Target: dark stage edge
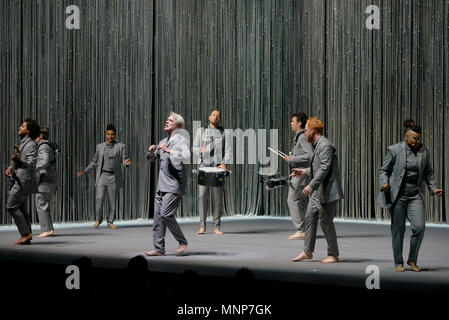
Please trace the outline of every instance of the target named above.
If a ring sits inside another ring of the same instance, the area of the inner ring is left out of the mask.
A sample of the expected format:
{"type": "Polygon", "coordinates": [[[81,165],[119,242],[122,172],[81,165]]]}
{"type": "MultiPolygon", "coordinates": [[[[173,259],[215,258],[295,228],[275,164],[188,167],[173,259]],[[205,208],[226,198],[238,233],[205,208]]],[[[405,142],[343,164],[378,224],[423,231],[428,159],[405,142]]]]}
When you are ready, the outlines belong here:
{"type": "MultiPolygon", "coordinates": [[[[394,273],[389,224],[363,223],[336,221],[341,263],[329,265],[318,262],[326,256],[326,242],[319,230],[314,259],[310,262],[294,263],[290,260],[303,250],[303,241],[286,239],[294,232],[290,219],[255,217],[224,218],[222,224],[223,236],[214,235],[212,224],[208,223],[208,234],[196,235],[199,225],[196,221],[180,220],[181,226],[189,242],[187,253],[181,257],[174,253],[177,246],[171,234],[167,231],[166,241],[167,257],[145,257],[142,251],[152,249],[152,230],[150,222],[118,223],[119,230],[106,229],[104,223],[98,231],[89,224],[82,226],[55,225],[56,235],[50,238],[34,238],[30,246],[15,246],[11,244],[19,237],[15,228],[0,228],[0,277],[4,287],[14,291],[21,280],[35,287],[45,287],[46,293],[62,299],[88,299],[114,292],[114,287],[122,298],[142,299],[148,302],[145,296],[152,297],[153,301],[166,294],[168,298],[161,298],[166,304],[169,299],[167,318],[183,318],[175,312],[178,307],[188,302],[192,305],[200,305],[200,300],[210,304],[223,303],[215,299],[240,303],[254,299],[256,303],[277,303],[277,314],[294,312],[296,302],[284,306],[282,301],[313,301],[312,305],[321,306],[320,299],[330,299],[336,303],[340,299],[351,301],[381,301],[400,296],[409,302],[409,297],[426,297],[437,304],[449,302],[449,228],[445,226],[427,226],[426,233],[420,252],[419,264],[424,270],[416,274],[406,267],[406,273],[394,273]],[[75,263],[81,267],[81,283],[89,290],[66,290],[65,285],[65,267],[75,263]],[[366,271],[367,267],[374,265],[380,269],[380,290],[367,290],[365,283],[369,275],[366,271]]],[[[404,258],[407,258],[410,233],[408,228],[404,243],[404,258]]],[[[229,315],[215,314],[218,318],[229,319],[229,315]]],[[[271,318],[258,314],[257,318],[271,318]]],[[[36,236],[40,230],[33,228],[36,236]]]]}

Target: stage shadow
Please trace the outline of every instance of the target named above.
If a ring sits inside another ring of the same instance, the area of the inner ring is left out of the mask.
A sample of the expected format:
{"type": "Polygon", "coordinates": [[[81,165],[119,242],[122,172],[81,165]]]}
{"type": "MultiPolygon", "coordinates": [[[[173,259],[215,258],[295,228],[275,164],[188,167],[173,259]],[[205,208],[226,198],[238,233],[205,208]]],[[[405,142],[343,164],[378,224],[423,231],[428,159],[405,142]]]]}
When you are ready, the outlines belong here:
{"type": "Polygon", "coordinates": [[[373,262],[380,263],[390,262],[390,260],[382,259],[360,259],[344,258],[340,258],[339,261],[339,263],[369,263],[373,262]]]}
{"type": "MultiPolygon", "coordinates": [[[[245,230],[239,231],[225,232],[225,234],[254,234],[277,233],[275,234],[284,233],[285,231],[285,229],[262,229],[260,230],[250,230],[252,231],[245,230]]],[[[211,233],[212,235],[212,232],[211,233]]]]}
{"type": "MultiPolygon", "coordinates": [[[[100,236],[106,235],[110,235],[108,234],[101,233],[95,232],[91,232],[93,233],[82,233],[76,234],[78,233],[60,234],[56,234],[52,236],[46,238],[59,237],[72,237],[89,236],[95,236],[102,235],[100,236]]],[[[41,238],[44,239],[46,239],[45,238],[41,238]]]]}

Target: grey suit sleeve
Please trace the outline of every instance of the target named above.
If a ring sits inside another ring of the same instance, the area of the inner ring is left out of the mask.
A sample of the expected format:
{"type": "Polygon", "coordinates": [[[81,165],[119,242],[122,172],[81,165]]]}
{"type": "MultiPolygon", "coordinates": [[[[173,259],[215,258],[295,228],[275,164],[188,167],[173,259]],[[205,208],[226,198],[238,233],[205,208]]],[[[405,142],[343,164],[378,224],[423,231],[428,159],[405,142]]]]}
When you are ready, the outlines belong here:
{"type": "Polygon", "coordinates": [[[303,141],[301,138],[300,144],[301,142],[301,147],[304,152],[303,154],[295,156],[293,155],[290,156],[290,162],[300,163],[303,167],[307,167],[310,166],[310,159],[313,152],[313,148],[311,144],[304,139],[303,141]]]}
{"type": "Polygon", "coordinates": [[[232,136],[229,131],[225,129],[224,131],[225,141],[225,148],[224,153],[223,164],[231,164],[232,162],[233,157],[232,148],[232,136]]]}
{"type": "Polygon", "coordinates": [[[42,145],[38,148],[38,154],[36,164],[36,169],[37,175],[47,174],[47,168],[51,165],[51,161],[50,156],[52,152],[52,151],[51,147],[46,144],[42,145]]]}
{"type": "Polygon", "coordinates": [[[129,158],[127,152],[127,148],[125,144],[123,144],[121,150],[121,158],[123,166],[126,166],[126,160],[129,158]]]}
{"type": "Polygon", "coordinates": [[[432,196],[433,194],[434,196],[434,191],[438,188],[436,188],[433,174],[433,170],[431,165],[429,157],[427,157],[426,172],[425,170],[424,178],[426,182],[428,189],[432,196]]]}
{"type": "Polygon", "coordinates": [[[379,170],[379,187],[381,187],[385,184],[389,184],[389,177],[390,177],[394,167],[396,158],[395,152],[393,151],[391,147],[388,147],[387,154],[384,159],[383,164],[379,170]]]}
{"type": "Polygon", "coordinates": [[[98,164],[98,148],[97,148],[92,161],[84,170],[86,172],[94,171],[96,168],[98,164]]]}
{"type": "Polygon", "coordinates": [[[332,145],[328,144],[319,149],[321,150],[316,150],[319,152],[320,166],[309,185],[313,190],[317,190],[324,180],[331,169],[332,167],[332,160],[333,150],[334,152],[332,145]]]}
{"type": "Polygon", "coordinates": [[[147,158],[150,162],[154,162],[157,158],[158,160],[160,156],[159,151],[161,149],[157,149],[153,154],[154,155],[150,155],[150,153],[147,153],[146,159],[147,158]]]}
{"type": "Polygon", "coordinates": [[[38,148],[37,144],[33,143],[30,143],[27,145],[27,149],[25,153],[25,157],[21,159],[20,163],[22,168],[31,169],[35,170],[38,152],[38,148]]]}

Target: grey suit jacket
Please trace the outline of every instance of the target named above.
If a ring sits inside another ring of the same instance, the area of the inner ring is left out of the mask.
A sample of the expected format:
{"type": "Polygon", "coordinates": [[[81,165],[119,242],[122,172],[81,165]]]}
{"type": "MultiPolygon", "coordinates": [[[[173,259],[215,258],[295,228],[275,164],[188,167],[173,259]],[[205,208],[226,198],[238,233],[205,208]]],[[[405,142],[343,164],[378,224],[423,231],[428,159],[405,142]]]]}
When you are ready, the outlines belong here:
{"type": "Polygon", "coordinates": [[[313,148],[311,143],[307,142],[306,137],[303,129],[297,134],[295,135],[296,143],[294,142],[291,152],[289,166],[291,168],[308,168],[310,165],[310,159],[313,152],[313,148]]]}
{"type": "Polygon", "coordinates": [[[321,188],[322,195],[320,195],[322,203],[327,203],[342,199],[343,199],[343,192],[341,184],[341,178],[338,166],[338,160],[335,147],[331,143],[326,137],[322,136],[317,140],[310,162],[311,160],[310,168],[306,169],[306,172],[311,178],[309,185],[314,191],[319,189],[320,185],[322,185],[322,190],[321,188]]]}
{"type": "Polygon", "coordinates": [[[55,154],[55,150],[49,145],[47,140],[41,140],[38,146],[38,153],[36,165],[36,170],[35,174],[38,192],[52,192],[56,191],[57,185],[57,178],[56,167],[54,162],[55,154]]]}
{"type": "Polygon", "coordinates": [[[200,166],[217,166],[223,164],[228,164],[232,163],[232,137],[222,126],[214,129],[209,126],[206,128],[199,128],[194,138],[192,151],[195,158],[200,159],[200,166]],[[200,151],[202,146],[206,147],[202,155],[200,151]]]}
{"type": "Polygon", "coordinates": [[[183,162],[189,161],[191,155],[190,150],[190,145],[189,140],[176,130],[174,130],[169,138],[168,137],[160,141],[159,144],[165,144],[173,152],[170,154],[164,151],[159,147],[151,157],[148,153],[147,159],[151,161],[158,159],[160,160],[159,174],[157,191],[179,194],[183,194],[184,192],[183,162]]]}
{"type": "MultiPolygon", "coordinates": [[[[381,207],[389,209],[396,200],[405,175],[406,167],[406,157],[407,153],[406,142],[401,142],[388,147],[387,153],[382,166],[379,171],[379,187],[381,188],[383,184],[388,183],[391,188],[386,192],[379,192],[377,202],[381,207]]],[[[425,147],[421,146],[417,153],[418,158],[419,172],[418,184],[420,196],[424,203],[425,192],[424,181],[425,181],[432,196],[435,189],[436,189],[432,169],[430,162],[429,150],[425,147]]]]}
{"type": "MultiPolygon", "coordinates": [[[[126,166],[125,162],[128,158],[127,150],[125,144],[117,142],[115,142],[114,147],[114,161],[115,159],[114,171],[116,183],[121,189],[124,184],[124,172],[122,172],[123,168],[126,166]]],[[[87,172],[96,170],[96,181],[95,185],[97,185],[99,179],[101,174],[103,157],[107,142],[104,142],[97,145],[95,154],[91,163],[83,171],[87,172]]]]}
{"type": "MultiPolygon", "coordinates": [[[[36,161],[37,157],[38,149],[36,142],[29,137],[24,137],[21,141],[19,148],[19,152],[21,160],[21,162],[17,165],[16,169],[15,178],[21,183],[31,183],[33,179],[33,176],[36,165],[36,161]]],[[[12,169],[11,165],[8,169],[12,169]]]]}

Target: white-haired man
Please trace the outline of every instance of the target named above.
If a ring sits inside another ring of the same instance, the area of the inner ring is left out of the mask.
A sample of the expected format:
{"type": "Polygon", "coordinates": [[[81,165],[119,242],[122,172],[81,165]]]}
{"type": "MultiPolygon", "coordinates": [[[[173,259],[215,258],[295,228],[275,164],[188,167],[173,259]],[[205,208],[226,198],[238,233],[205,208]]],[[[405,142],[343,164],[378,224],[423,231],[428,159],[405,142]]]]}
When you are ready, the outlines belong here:
{"type": "Polygon", "coordinates": [[[143,251],[147,256],[158,256],[165,255],[165,235],[167,226],[179,244],[178,248],[176,251],[179,255],[186,250],[188,243],[175,218],[176,212],[178,207],[181,202],[184,191],[183,163],[190,159],[190,151],[189,140],[181,134],[180,129],[184,127],[184,118],[180,115],[172,112],[166,121],[164,129],[168,136],[156,145],[149,146],[147,160],[153,161],[159,158],[160,164],[159,175],[154,207],[153,228],[153,239],[154,249],[150,251],[143,251]]]}

